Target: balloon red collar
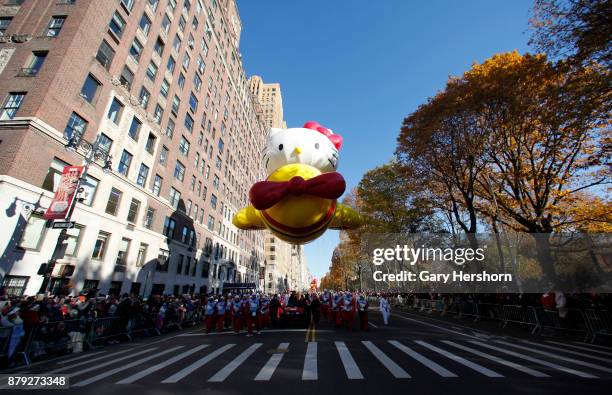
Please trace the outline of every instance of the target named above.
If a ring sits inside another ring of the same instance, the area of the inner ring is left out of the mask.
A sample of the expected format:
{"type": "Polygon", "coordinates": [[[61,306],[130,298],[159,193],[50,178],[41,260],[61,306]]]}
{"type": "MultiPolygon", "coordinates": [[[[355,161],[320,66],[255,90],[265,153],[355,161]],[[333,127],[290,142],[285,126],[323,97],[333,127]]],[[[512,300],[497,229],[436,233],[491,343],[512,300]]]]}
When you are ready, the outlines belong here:
{"type": "Polygon", "coordinates": [[[343,140],[342,136],[335,134],[329,129],[322,126],[318,123],[314,121],[309,121],[304,124],[303,128],[310,129],[318,132],[326,136],[330,140],[337,150],[340,150],[343,140]]]}

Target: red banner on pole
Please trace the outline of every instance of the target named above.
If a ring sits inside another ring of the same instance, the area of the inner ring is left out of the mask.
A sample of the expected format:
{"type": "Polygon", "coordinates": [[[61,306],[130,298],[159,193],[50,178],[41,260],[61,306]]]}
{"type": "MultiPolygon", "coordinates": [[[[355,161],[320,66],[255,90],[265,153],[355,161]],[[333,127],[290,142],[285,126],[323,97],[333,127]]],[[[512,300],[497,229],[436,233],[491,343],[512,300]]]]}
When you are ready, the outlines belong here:
{"type": "Polygon", "coordinates": [[[70,209],[72,202],[75,197],[77,188],[79,184],[79,180],[83,172],[83,166],[65,166],[63,170],[57,190],[51,203],[44,215],[44,219],[65,219],[70,209]]]}

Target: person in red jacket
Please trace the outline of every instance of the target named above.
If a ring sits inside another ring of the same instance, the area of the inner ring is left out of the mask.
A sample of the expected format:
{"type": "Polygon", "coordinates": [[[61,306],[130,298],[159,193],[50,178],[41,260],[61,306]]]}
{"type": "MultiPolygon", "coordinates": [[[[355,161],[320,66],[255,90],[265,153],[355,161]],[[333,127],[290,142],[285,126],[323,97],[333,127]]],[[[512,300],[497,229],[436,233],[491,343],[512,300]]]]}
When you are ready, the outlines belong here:
{"type": "Polygon", "coordinates": [[[239,296],[237,294],[231,304],[231,311],[233,327],[235,335],[239,334],[242,328],[243,320],[242,321],[243,315],[243,308],[242,303],[239,296]]]}
{"type": "Polygon", "coordinates": [[[368,312],[369,304],[366,297],[362,293],[359,297],[357,301],[358,311],[360,322],[360,329],[363,331],[369,331],[368,322],[368,312]]]}
{"type": "Polygon", "coordinates": [[[355,298],[351,292],[346,292],[342,300],[341,309],[342,315],[342,319],[346,326],[346,330],[352,330],[353,322],[354,320],[356,307],[355,302],[355,298]]]}

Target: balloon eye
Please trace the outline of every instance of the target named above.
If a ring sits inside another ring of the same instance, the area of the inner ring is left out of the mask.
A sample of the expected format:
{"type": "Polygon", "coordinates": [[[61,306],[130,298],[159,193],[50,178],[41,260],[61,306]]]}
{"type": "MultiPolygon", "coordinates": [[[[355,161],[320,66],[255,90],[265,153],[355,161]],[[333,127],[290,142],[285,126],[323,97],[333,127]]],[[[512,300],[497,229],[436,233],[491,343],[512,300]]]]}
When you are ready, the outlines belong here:
{"type": "Polygon", "coordinates": [[[278,147],[279,150],[282,150],[283,148],[283,144],[280,144],[278,147]]]}
{"type": "Polygon", "coordinates": [[[319,143],[315,143],[315,148],[318,149],[319,149],[320,146],[319,143]]]}

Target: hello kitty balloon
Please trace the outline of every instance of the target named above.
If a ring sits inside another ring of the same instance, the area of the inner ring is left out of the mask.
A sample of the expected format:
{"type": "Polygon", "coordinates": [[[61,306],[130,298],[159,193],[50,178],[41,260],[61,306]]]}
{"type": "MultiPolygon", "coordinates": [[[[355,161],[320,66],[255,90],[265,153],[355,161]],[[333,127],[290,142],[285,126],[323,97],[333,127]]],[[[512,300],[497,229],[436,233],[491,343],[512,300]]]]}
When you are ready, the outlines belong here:
{"type": "Polygon", "coordinates": [[[338,229],[347,229],[359,227],[362,221],[358,213],[348,206],[338,203],[337,199],[343,194],[346,186],[343,177],[335,171],[338,165],[338,151],[342,144],[342,137],[314,122],[307,122],[303,128],[271,129],[264,152],[263,158],[268,180],[254,184],[251,188],[249,194],[251,205],[240,210],[233,218],[234,225],[241,229],[269,229],[281,239],[296,244],[302,244],[319,237],[327,228],[338,229]]]}

